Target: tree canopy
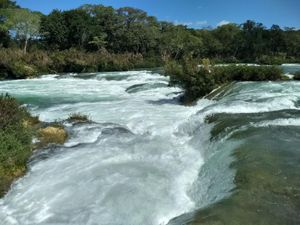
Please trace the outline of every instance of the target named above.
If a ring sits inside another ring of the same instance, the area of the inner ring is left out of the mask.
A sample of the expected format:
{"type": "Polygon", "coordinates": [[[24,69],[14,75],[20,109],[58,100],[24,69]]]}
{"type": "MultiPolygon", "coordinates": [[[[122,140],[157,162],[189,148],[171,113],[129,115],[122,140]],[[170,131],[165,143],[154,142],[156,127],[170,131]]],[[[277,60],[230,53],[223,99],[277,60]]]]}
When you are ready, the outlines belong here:
{"type": "Polygon", "coordinates": [[[300,31],[292,28],[282,28],[276,24],[267,29],[263,24],[249,20],[242,24],[228,24],[211,29],[192,29],[182,25],[177,25],[163,21],[159,21],[142,10],[130,7],[125,7],[117,9],[108,6],[87,4],[75,9],[65,11],[53,10],[49,15],[45,15],[25,9],[20,9],[13,0],[0,0],[0,30],[1,34],[0,46],[9,47],[9,43],[22,43],[25,52],[27,47],[26,41],[34,40],[34,44],[45,50],[66,50],[71,48],[91,52],[96,52],[102,49],[112,53],[128,53],[141,54],[145,57],[168,58],[180,59],[185,56],[191,56],[195,58],[211,58],[217,61],[232,62],[254,62],[269,63],[289,60],[293,61],[300,60],[300,31]]]}

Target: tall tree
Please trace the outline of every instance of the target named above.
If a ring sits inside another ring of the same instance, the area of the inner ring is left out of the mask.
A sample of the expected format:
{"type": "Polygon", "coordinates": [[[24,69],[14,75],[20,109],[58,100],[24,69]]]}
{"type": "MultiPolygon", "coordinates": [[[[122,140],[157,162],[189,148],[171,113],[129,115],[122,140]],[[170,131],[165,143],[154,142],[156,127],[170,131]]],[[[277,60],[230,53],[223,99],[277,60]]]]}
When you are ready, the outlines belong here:
{"type": "Polygon", "coordinates": [[[105,49],[107,42],[106,40],[107,36],[104,32],[102,35],[93,37],[93,40],[89,42],[90,45],[95,46],[96,46],[96,47],[98,51],[103,50],[105,49]]]}
{"type": "Polygon", "coordinates": [[[85,5],[79,8],[83,10],[84,10],[89,14],[92,19],[93,22],[91,27],[92,31],[92,38],[96,37],[100,38],[105,36],[105,38],[104,38],[107,43],[104,45],[111,49],[117,49],[120,47],[116,44],[118,41],[120,32],[123,32],[122,27],[122,22],[120,17],[117,13],[115,9],[111,7],[107,7],[102,5],[85,5]]]}
{"type": "Polygon", "coordinates": [[[17,2],[10,0],[0,0],[0,9],[7,8],[16,8],[20,7],[15,3],[17,2]]]}
{"type": "Polygon", "coordinates": [[[66,22],[64,17],[64,13],[58,10],[54,10],[47,16],[43,16],[41,20],[41,24],[40,31],[42,37],[46,42],[47,47],[49,48],[62,50],[67,48],[70,47],[68,41],[69,29],[66,22]]]}
{"type": "Polygon", "coordinates": [[[24,44],[23,50],[25,54],[27,51],[28,44],[30,40],[38,37],[39,35],[41,13],[37,12],[33,12],[27,9],[6,9],[5,12],[7,19],[5,22],[6,26],[13,32],[16,38],[17,39],[24,43],[24,44]]]}
{"type": "Polygon", "coordinates": [[[6,17],[8,16],[7,9],[19,8],[17,7],[20,7],[16,5],[15,1],[7,0],[0,0],[0,46],[8,47],[9,41],[10,41],[9,30],[8,24],[6,22],[8,18],[6,17]]]}
{"type": "Polygon", "coordinates": [[[93,19],[85,10],[81,9],[73,9],[75,10],[71,10],[64,12],[64,17],[66,24],[68,28],[68,38],[69,46],[72,47],[84,48],[87,46],[89,42],[95,35],[93,31],[93,27],[94,21],[93,19]]]}
{"type": "Polygon", "coordinates": [[[216,30],[211,31],[213,35],[221,44],[219,51],[219,54],[223,57],[227,58],[228,57],[236,57],[237,54],[240,47],[240,38],[241,30],[239,26],[235,24],[225,24],[227,25],[220,26],[215,29],[216,30]]]}
{"type": "Polygon", "coordinates": [[[274,54],[284,51],[286,45],[284,37],[283,30],[279,27],[281,26],[276,25],[272,25],[271,29],[268,32],[269,36],[268,40],[269,39],[268,43],[269,51],[270,51],[274,54]]]}
{"type": "Polygon", "coordinates": [[[262,23],[257,23],[253,21],[249,20],[242,24],[243,42],[242,50],[240,53],[242,54],[241,57],[246,58],[253,61],[254,60],[260,55],[264,54],[266,50],[266,40],[267,42],[266,33],[266,29],[263,25],[262,23]]]}

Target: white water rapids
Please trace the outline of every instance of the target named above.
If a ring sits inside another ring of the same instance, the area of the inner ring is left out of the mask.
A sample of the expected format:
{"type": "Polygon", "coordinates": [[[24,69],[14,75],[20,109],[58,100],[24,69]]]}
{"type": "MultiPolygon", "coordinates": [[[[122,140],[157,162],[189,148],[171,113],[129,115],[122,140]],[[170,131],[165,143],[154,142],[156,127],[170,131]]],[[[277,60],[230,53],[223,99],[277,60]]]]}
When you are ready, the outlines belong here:
{"type": "MultiPolygon", "coordinates": [[[[168,78],[148,71],[103,73],[80,75],[67,75],[59,77],[52,75],[45,76],[39,79],[0,82],[0,92],[7,92],[27,104],[32,113],[40,116],[41,120],[49,122],[66,119],[70,113],[85,113],[95,122],[84,124],[65,124],[70,134],[69,138],[63,146],[54,146],[36,152],[30,162],[28,173],[14,183],[6,196],[0,200],[0,225],[165,225],[173,218],[190,212],[219,200],[229,193],[233,186],[234,171],[229,168],[231,160],[231,152],[235,143],[228,141],[210,142],[210,131],[213,125],[204,123],[205,116],[218,113],[255,113],[275,111],[287,109],[298,110],[300,94],[300,84],[295,82],[261,83],[245,83],[235,85],[220,101],[200,100],[196,106],[186,107],[179,104],[177,98],[181,89],[168,87],[168,78]]],[[[294,123],[297,118],[286,120],[275,119],[266,121],[252,126],[267,126],[271,124],[294,123]]]]}
{"type": "Polygon", "coordinates": [[[52,76],[45,76],[41,79],[7,82],[1,86],[1,91],[6,91],[15,96],[33,103],[31,107],[33,113],[40,115],[40,119],[46,121],[52,121],[66,118],[70,113],[79,112],[89,115],[95,123],[70,127],[70,138],[64,146],[54,148],[44,151],[44,157],[38,157],[31,164],[27,175],[19,180],[13,185],[12,189],[0,203],[0,224],[16,224],[20,225],[45,224],[70,224],[74,225],[111,224],[146,225],[165,224],[172,218],[193,209],[194,203],[186,193],[196,178],[203,162],[199,149],[195,149],[187,143],[188,139],[179,131],[179,125],[185,123],[189,117],[203,107],[186,107],[178,105],[173,98],[177,96],[179,89],[167,87],[168,79],[159,75],[144,71],[137,72],[103,73],[96,75],[89,79],[78,79],[68,76],[63,79],[57,79],[52,76]],[[127,93],[126,88],[133,87],[133,93],[127,93]],[[150,88],[146,86],[134,86],[138,84],[148,84],[150,88]]]}

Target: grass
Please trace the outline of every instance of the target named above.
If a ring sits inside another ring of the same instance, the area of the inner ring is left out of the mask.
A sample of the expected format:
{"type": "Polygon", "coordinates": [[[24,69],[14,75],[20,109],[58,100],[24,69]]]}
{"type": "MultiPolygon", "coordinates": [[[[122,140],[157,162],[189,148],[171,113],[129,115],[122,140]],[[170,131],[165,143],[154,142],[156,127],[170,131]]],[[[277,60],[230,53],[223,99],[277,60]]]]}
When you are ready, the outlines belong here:
{"type": "Polygon", "coordinates": [[[72,122],[86,122],[90,121],[89,117],[86,115],[79,113],[72,113],[74,114],[70,114],[67,120],[67,121],[72,122]]]}
{"type": "Polygon", "coordinates": [[[68,136],[68,135],[64,128],[62,127],[49,126],[45,128],[40,128],[37,133],[37,136],[39,140],[39,146],[46,146],[49,144],[63,144],[66,140],[68,136]]]}

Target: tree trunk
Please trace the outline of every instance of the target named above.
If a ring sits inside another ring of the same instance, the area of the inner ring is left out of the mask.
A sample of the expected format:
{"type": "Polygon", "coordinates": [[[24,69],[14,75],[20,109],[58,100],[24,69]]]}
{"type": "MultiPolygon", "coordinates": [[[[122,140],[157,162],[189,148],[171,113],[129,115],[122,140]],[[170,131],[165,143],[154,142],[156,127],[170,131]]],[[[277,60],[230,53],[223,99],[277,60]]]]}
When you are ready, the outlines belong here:
{"type": "Polygon", "coordinates": [[[24,49],[23,50],[24,54],[28,53],[27,52],[28,40],[28,38],[25,39],[24,49]]]}

